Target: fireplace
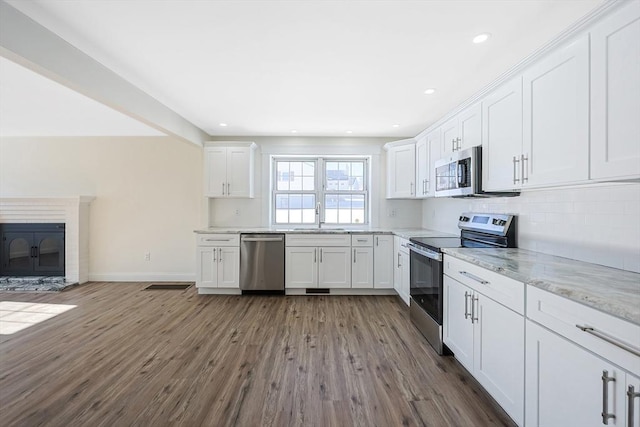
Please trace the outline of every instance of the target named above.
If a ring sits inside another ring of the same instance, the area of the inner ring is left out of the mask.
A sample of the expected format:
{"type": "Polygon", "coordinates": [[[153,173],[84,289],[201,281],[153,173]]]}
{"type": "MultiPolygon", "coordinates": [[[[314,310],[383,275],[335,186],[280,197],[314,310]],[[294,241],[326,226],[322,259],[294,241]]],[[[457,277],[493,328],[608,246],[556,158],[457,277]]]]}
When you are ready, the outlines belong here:
{"type": "Polygon", "coordinates": [[[65,276],[65,223],[8,223],[0,225],[0,234],[2,241],[0,248],[0,276],[65,276]]]}

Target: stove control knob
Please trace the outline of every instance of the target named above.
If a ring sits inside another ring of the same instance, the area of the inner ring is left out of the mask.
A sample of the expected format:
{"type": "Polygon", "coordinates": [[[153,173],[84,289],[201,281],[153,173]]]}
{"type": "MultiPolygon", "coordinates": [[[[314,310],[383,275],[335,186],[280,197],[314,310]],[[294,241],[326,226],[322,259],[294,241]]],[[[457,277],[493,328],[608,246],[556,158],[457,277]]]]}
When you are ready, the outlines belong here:
{"type": "Polygon", "coordinates": [[[464,216],[460,216],[459,219],[460,222],[467,222],[469,221],[469,217],[464,216]]]}
{"type": "Polygon", "coordinates": [[[494,226],[495,225],[501,225],[500,222],[502,221],[496,218],[494,218],[492,222],[494,226]]]}

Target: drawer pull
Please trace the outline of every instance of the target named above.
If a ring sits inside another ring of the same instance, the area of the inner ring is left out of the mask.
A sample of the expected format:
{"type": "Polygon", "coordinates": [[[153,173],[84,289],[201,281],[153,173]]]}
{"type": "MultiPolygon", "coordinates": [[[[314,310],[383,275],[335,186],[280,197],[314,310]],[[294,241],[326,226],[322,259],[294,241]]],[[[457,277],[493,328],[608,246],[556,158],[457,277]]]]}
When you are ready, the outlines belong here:
{"type": "Polygon", "coordinates": [[[602,375],[602,385],[603,389],[602,394],[602,411],[601,415],[603,424],[608,425],[608,420],[616,418],[615,414],[608,413],[608,383],[616,381],[614,377],[608,377],[608,370],[603,370],[602,375]]]}
{"type": "Polygon", "coordinates": [[[578,325],[574,325],[579,329],[592,335],[593,335],[618,347],[639,357],[640,357],[640,349],[632,347],[627,344],[620,341],[602,332],[598,331],[591,327],[578,325]]]}
{"type": "Polygon", "coordinates": [[[222,239],[213,239],[209,238],[204,240],[211,242],[225,242],[230,241],[232,240],[228,238],[222,239]]]}
{"type": "Polygon", "coordinates": [[[465,271],[459,271],[459,275],[460,274],[473,280],[479,283],[484,285],[488,285],[490,282],[483,279],[479,277],[465,271]]]}
{"type": "Polygon", "coordinates": [[[357,239],[356,238],[357,242],[366,243],[367,241],[367,239],[357,239]]]}
{"type": "Polygon", "coordinates": [[[468,292],[465,291],[465,311],[464,316],[465,314],[465,319],[469,319],[468,318],[470,314],[468,311],[468,297],[472,296],[472,294],[468,292]]]}
{"type": "Polygon", "coordinates": [[[634,402],[635,398],[640,397],[640,392],[635,392],[635,389],[633,385],[629,385],[627,393],[628,399],[628,411],[627,415],[628,417],[627,426],[632,427],[634,426],[634,402]]]}

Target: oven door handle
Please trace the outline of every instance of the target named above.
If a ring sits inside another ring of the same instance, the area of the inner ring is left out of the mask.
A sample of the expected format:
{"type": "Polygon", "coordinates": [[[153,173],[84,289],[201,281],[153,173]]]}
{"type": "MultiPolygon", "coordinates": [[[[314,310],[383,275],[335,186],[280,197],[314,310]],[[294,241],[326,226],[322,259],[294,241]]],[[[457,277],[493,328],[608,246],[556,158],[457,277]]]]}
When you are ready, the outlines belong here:
{"type": "Polygon", "coordinates": [[[410,251],[414,252],[418,254],[437,261],[442,261],[442,255],[443,254],[430,251],[427,251],[415,245],[415,244],[410,243],[406,245],[409,247],[410,251]]]}

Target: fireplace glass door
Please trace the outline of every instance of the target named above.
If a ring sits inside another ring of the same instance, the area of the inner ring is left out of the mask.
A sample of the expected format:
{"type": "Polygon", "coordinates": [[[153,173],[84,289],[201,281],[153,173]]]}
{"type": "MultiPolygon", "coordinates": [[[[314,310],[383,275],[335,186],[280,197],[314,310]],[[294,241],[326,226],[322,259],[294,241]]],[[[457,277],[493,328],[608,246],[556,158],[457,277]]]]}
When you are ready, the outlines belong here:
{"type": "Polygon", "coordinates": [[[65,263],[64,254],[64,224],[0,224],[0,228],[2,236],[0,275],[23,276],[64,276],[64,267],[65,263]]]}

